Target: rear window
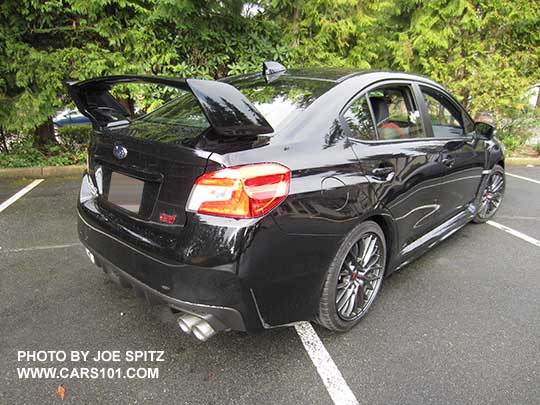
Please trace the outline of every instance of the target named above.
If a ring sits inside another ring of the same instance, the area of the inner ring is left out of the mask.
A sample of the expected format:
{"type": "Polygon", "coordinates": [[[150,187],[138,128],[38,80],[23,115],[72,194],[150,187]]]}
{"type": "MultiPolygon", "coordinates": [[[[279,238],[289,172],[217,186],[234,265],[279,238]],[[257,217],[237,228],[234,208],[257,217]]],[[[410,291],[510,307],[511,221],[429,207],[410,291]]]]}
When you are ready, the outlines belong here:
{"type": "Polygon", "coordinates": [[[194,95],[188,91],[181,91],[179,96],[170,101],[153,111],[140,118],[139,121],[146,123],[174,125],[194,128],[198,128],[202,130],[206,129],[209,125],[194,95]]]}
{"type": "Polygon", "coordinates": [[[249,80],[240,81],[232,84],[242,92],[262,114],[272,127],[276,130],[288,123],[304,110],[319,97],[332,87],[334,83],[327,81],[282,77],[276,81],[267,84],[263,79],[249,80]]]}
{"type": "MultiPolygon", "coordinates": [[[[332,82],[299,79],[281,78],[275,82],[267,83],[262,79],[244,79],[229,83],[241,91],[260,112],[275,130],[289,122],[321,95],[332,87],[332,82]]],[[[191,129],[199,129],[199,133],[203,132],[209,125],[195,97],[189,92],[184,92],[178,97],[142,117],[139,121],[146,123],[182,126],[191,129]]]]}
{"type": "Polygon", "coordinates": [[[129,136],[136,138],[154,142],[173,144],[179,144],[188,145],[202,134],[209,126],[209,124],[198,103],[195,97],[191,92],[178,90],[179,95],[156,109],[132,121],[129,126],[129,136]]]}
{"type": "MultiPolygon", "coordinates": [[[[157,97],[142,97],[136,104],[143,104],[139,107],[135,105],[135,113],[131,115],[131,120],[120,120],[109,124],[108,129],[112,131],[127,131],[126,135],[136,138],[161,143],[190,145],[198,139],[210,126],[195,96],[190,92],[177,89],[172,89],[165,99],[157,97]]],[[[334,83],[329,81],[283,77],[271,83],[267,83],[260,77],[232,78],[227,82],[237,88],[261,113],[272,127],[277,130],[292,120],[320,96],[331,88],[334,83]]],[[[151,87],[154,93],[161,94],[151,87]]]]}

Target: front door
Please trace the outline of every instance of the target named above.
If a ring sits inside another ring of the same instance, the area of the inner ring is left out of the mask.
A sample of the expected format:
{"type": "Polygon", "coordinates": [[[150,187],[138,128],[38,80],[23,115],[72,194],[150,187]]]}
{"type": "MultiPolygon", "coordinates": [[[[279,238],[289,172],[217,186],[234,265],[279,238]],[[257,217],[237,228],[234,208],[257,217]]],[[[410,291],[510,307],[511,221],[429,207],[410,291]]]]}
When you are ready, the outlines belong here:
{"type": "Polygon", "coordinates": [[[419,97],[423,99],[427,118],[427,130],[434,139],[444,143],[439,160],[443,174],[441,178],[439,222],[443,222],[467,208],[474,200],[479,187],[485,162],[485,142],[473,137],[474,125],[472,121],[459,104],[447,95],[441,89],[421,84],[419,88],[421,93],[419,97]]]}

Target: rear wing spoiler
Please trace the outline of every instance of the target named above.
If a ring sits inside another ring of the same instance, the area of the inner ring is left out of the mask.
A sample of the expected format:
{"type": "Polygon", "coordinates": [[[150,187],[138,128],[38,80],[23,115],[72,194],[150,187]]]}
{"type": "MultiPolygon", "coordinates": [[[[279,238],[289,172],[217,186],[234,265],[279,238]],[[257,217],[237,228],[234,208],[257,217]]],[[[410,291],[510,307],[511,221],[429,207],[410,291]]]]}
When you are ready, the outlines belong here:
{"type": "Polygon", "coordinates": [[[110,123],[118,121],[118,117],[129,118],[129,113],[109,92],[113,85],[132,83],[144,83],[168,86],[191,92],[197,100],[210,125],[216,133],[226,136],[250,136],[274,132],[274,130],[264,117],[240,91],[231,85],[219,81],[192,79],[178,79],[154,76],[122,75],[120,76],[110,76],[71,83],[67,83],[68,91],[81,113],[89,118],[95,129],[100,130],[105,128],[110,123]]]}

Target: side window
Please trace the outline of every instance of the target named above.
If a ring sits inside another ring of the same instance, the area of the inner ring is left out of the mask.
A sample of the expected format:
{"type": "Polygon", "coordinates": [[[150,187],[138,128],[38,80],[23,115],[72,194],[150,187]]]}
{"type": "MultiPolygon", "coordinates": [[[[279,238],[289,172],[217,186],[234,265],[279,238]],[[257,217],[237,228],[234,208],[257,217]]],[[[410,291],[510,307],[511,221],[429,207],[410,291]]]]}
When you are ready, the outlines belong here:
{"type": "Polygon", "coordinates": [[[376,132],[373,123],[367,100],[364,95],[353,102],[352,104],[343,115],[343,116],[349,127],[353,138],[360,140],[376,140],[376,132]]]}
{"type": "Polygon", "coordinates": [[[420,114],[412,96],[412,92],[408,86],[385,86],[368,92],[368,98],[373,112],[378,134],[380,140],[422,138],[426,136],[423,130],[420,114]]]}
{"type": "Polygon", "coordinates": [[[465,136],[472,131],[472,124],[464,115],[447,97],[433,89],[421,87],[426,106],[427,111],[430,117],[434,135],[434,137],[444,138],[465,136]]]}

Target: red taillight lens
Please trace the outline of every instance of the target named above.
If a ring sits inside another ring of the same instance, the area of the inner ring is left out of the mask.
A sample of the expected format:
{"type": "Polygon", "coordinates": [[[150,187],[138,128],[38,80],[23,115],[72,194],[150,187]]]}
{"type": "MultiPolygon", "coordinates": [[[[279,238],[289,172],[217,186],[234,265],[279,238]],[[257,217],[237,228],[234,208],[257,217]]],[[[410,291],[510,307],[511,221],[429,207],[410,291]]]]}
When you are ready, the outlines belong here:
{"type": "Polygon", "coordinates": [[[204,174],[196,180],[187,205],[187,210],[204,214],[236,218],[252,218],[264,215],[285,199],[288,195],[291,175],[289,168],[276,163],[263,163],[231,167],[204,174]]]}

